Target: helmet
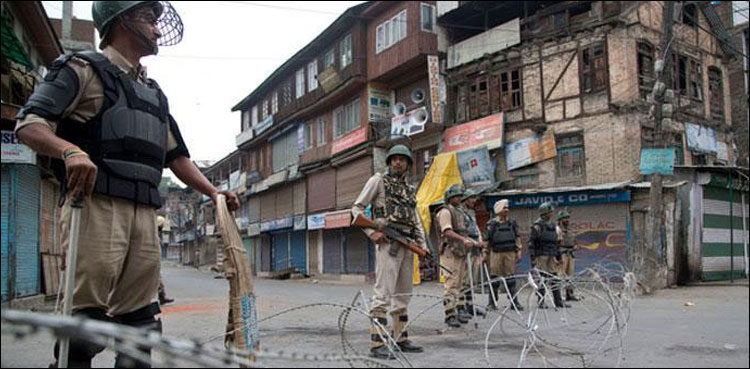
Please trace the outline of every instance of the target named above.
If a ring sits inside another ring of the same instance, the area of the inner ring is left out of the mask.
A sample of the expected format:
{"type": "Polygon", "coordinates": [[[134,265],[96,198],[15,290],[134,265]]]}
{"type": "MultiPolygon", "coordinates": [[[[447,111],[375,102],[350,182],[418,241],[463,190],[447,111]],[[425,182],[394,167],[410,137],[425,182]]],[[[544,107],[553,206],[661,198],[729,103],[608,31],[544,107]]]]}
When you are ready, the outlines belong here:
{"type": "Polygon", "coordinates": [[[454,197],[459,196],[463,196],[464,192],[462,188],[458,185],[452,185],[444,194],[444,200],[445,204],[448,204],[449,200],[454,197]]]}
{"type": "Polygon", "coordinates": [[[413,157],[411,151],[407,146],[401,144],[397,144],[390,148],[386,157],[386,164],[389,165],[390,163],[390,158],[395,155],[401,155],[407,157],[409,162],[410,167],[413,163],[413,157]]]}
{"type": "Polygon", "coordinates": [[[92,7],[92,14],[95,27],[99,33],[101,39],[100,48],[105,47],[109,39],[108,35],[115,20],[130,10],[143,6],[151,6],[157,19],[157,26],[162,36],[157,41],[158,46],[167,46],[176,44],[181,41],[184,28],[181,19],[169,2],[163,1],[94,1],[92,7]]]}
{"type": "Polygon", "coordinates": [[[567,210],[563,210],[558,213],[557,220],[559,221],[565,218],[570,218],[570,214],[567,210]]]}
{"type": "Polygon", "coordinates": [[[538,211],[539,209],[539,214],[542,215],[548,214],[553,212],[554,208],[553,204],[550,202],[545,202],[539,206],[538,211]]]}
{"type": "Polygon", "coordinates": [[[467,189],[464,193],[462,199],[463,200],[465,200],[471,197],[480,195],[479,194],[479,193],[471,189],[467,189]]]}

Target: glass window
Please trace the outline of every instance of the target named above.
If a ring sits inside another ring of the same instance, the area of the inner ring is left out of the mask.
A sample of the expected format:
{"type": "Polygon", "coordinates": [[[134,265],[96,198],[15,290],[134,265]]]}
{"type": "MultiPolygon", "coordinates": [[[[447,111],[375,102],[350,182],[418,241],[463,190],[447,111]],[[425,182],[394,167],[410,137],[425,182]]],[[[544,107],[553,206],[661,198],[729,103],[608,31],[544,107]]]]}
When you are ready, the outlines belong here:
{"type": "Polygon", "coordinates": [[[318,82],[316,78],[318,73],[317,72],[317,60],[314,60],[314,61],[308,64],[308,92],[315,90],[318,86],[318,82]]]}
{"type": "Polygon", "coordinates": [[[583,177],[585,173],[585,155],[583,137],[580,133],[573,135],[556,137],[557,153],[557,172],[558,178],[570,178],[583,177]]]}
{"type": "Polygon", "coordinates": [[[435,21],[436,15],[435,6],[428,4],[421,3],[421,30],[429,32],[435,32],[435,21]]]}
{"type": "Polygon", "coordinates": [[[351,33],[342,39],[340,43],[341,61],[341,68],[344,68],[349,65],[352,61],[352,38],[351,33]]]}
{"type": "Polygon", "coordinates": [[[304,76],[304,69],[301,69],[296,72],[296,95],[295,93],[296,98],[299,98],[305,94],[305,88],[304,83],[305,85],[304,76]]]}
{"type": "Polygon", "coordinates": [[[326,144],[326,124],[325,119],[322,117],[318,119],[317,126],[317,146],[321,146],[326,144]]]}

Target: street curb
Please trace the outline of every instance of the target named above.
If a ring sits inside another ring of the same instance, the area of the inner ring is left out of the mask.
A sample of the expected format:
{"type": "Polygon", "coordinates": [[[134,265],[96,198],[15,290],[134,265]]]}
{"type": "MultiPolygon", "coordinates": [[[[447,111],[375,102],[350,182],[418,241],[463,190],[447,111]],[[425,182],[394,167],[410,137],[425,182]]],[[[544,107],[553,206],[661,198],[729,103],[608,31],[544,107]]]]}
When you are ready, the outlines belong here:
{"type": "MultiPolygon", "coordinates": [[[[2,303],[2,309],[28,310],[37,311],[45,311],[49,310],[48,304],[46,300],[46,295],[37,295],[28,297],[18,298],[2,303]]],[[[51,302],[51,306],[53,306],[55,302],[51,302]]]]}

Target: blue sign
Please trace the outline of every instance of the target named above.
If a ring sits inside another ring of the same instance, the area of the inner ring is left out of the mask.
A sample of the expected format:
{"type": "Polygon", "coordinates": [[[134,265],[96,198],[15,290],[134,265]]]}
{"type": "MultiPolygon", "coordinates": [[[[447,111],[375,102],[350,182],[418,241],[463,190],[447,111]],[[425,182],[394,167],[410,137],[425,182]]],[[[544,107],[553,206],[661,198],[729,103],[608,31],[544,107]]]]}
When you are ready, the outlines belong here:
{"type": "Polygon", "coordinates": [[[672,148],[660,149],[653,149],[645,148],[647,149],[642,149],[640,167],[641,174],[645,175],[650,174],[659,173],[672,176],[673,172],[675,152],[672,148]]]}
{"type": "Polygon", "coordinates": [[[488,196],[487,205],[489,209],[493,209],[494,203],[502,199],[508,199],[510,204],[511,209],[515,207],[530,208],[536,208],[545,202],[552,202],[556,207],[589,205],[600,204],[624,202],[629,202],[631,198],[629,191],[611,191],[592,190],[588,191],[583,191],[552,193],[527,194],[521,195],[509,195],[505,196],[495,195],[488,196]]]}
{"type": "Polygon", "coordinates": [[[257,135],[258,135],[273,125],[273,115],[269,115],[268,117],[261,122],[254,128],[256,136],[257,135]]]}
{"type": "Polygon", "coordinates": [[[261,223],[261,231],[266,232],[275,230],[288,228],[292,228],[294,224],[294,217],[286,217],[288,218],[283,218],[265,222],[261,223]]]}
{"type": "Polygon", "coordinates": [[[307,229],[310,230],[322,229],[325,228],[325,213],[319,213],[321,214],[317,214],[309,215],[307,218],[307,229]]]}

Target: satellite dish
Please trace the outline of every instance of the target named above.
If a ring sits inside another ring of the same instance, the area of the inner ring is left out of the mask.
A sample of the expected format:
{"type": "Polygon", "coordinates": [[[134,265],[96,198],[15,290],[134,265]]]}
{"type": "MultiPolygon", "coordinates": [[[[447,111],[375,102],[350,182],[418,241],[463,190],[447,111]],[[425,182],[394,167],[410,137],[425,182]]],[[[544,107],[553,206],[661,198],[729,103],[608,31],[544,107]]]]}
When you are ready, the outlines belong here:
{"type": "Polygon", "coordinates": [[[405,114],[407,109],[405,104],[399,102],[393,105],[392,112],[394,116],[400,116],[405,114]]]}
{"type": "Polygon", "coordinates": [[[411,97],[412,101],[416,104],[422,103],[425,99],[425,93],[424,89],[420,88],[419,88],[412,90],[411,97]]]}

